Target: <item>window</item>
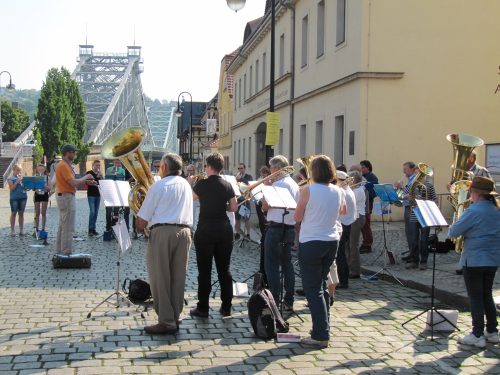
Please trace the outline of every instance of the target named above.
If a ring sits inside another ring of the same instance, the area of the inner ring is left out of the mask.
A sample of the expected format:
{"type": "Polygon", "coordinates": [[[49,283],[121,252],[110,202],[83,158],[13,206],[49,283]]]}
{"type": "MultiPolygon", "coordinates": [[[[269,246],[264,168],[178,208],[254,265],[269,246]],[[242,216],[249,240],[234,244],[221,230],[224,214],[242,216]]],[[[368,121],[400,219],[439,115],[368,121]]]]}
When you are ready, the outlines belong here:
{"type": "Polygon", "coordinates": [[[238,87],[238,107],[241,108],[242,89],[241,81],[241,77],[239,80],[238,87]]]}
{"type": "Polygon", "coordinates": [[[238,157],[236,162],[235,165],[241,162],[241,140],[238,140],[238,157]]]}
{"type": "Polygon", "coordinates": [[[300,126],[300,145],[299,152],[300,150],[300,155],[306,155],[306,126],[305,124],[300,126]]]}
{"type": "Polygon", "coordinates": [[[336,31],[336,46],[338,46],[345,42],[345,36],[346,32],[345,28],[346,20],[346,1],[344,0],[337,0],[337,8],[336,31]]]}
{"type": "Polygon", "coordinates": [[[340,164],[344,162],[343,157],[343,153],[344,121],[344,116],[335,116],[334,141],[334,164],[336,165],[340,164]]]}
{"type": "Polygon", "coordinates": [[[255,92],[258,93],[259,91],[259,61],[257,58],[255,65],[255,92]]]}
{"type": "Polygon", "coordinates": [[[224,134],[227,134],[229,131],[228,117],[228,113],[226,112],[224,112],[223,119],[224,125],[223,123],[224,130],[224,134]]]}
{"type": "Polygon", "coordinates": [[[280,77],[284,75],[285,71],[285,37],[283,33],[280,37],[279,54],[280,54],[279,71],[279,75],[280,77]]]}
{"type": "Polygon", "coordinates": [[[320,155],[318,154],[322,154],[323,144],[323,121],[317,121],[316,123],[315,142],[315,154],[320,155]]]}
{"type": "Polygon", "coordinates": [[[355,153],[355,131],[350,131],[349,134],[349,155],[354,155],[355,153]]]}
{"type": "Polygon", "coordinates": [[[264,88],[266,87],[266,83],[267,77],[266,78],[267,70],[267,57],[266,53],[263,53],[262,62],[262,67],[263,71],[262,76],[262,87],[264,88]]]}
{"type": "Polygon", "coordinates": [[[236,141],[234,141],[233,144],[233,165],[237,166],[236,165],[237,161],[237,154],[236,141]]]}
{"type": "Polygon", "coordinates": [[[246,164],[246,138],[243,139],[242,156],[242,162],[246,164]]]}
{"type": "Polygon", "coordinates": [[[236,111],[237,107],[237,96],[238,84],[236,81],[234,89],[233,103],[234,105],[234,111],[236,111]]]}
{"type": "Polygon", "coordinates": [[[303,67],[307,66],[308,62],[308,16],[305,16],[302,20],[302,35],[301,56],[301,67],[303,67]]]}
{"type": "Polygon", "coordinates": [[[244,76],[243,87],[243,102],[245,102],[247,98],[247,76],[245,72],[244,76]]]}
{"type": "Polygon", "coordinates": [[[283,136],[283,129],[280,129],[279,144],[279,154],[283,154],[284,153],[283,136]]]}
{"type": "Polygon", "coordinates": [[[249,137],[248,142],[248,167],[250,167],[252,162],[252,137],[249,137]]]}
{"type": "Polygon", "coordinates": [[[249,75],[249,96],[250,98],[253,94],[253,68],[254,67],[250,66],[249,75]]]}
{"type": "Polygon", "coordinates": [[[317,58],[318,58],[324,55],[324,50],[325,50],[324,46],[325,26],[325,1],[323,0],[318,3],[317,8],[317,58]]]}

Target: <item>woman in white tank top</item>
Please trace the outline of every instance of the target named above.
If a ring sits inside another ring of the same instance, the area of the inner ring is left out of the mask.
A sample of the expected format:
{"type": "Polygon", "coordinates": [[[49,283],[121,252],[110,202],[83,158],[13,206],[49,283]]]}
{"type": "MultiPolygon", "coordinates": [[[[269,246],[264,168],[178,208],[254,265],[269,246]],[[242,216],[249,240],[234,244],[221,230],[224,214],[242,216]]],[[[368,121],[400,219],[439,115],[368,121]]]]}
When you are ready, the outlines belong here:
{"type": "Polygon", "coordinates": [[[314,158],[311,164],[311,174],[312,184],[302,189],[295,213],[295,220],[301,223],[299,238],[299,261],[304,291],[310,308],[313,325],[310,338],[303,339],[302,343],[324,347],[328,346],[329,336],[329,295],[326,282],[330,268],[335,258],[340,237],[336,224],[340,214],[345,211],[345,203],[341,189],[331,183],[336,177],[334,164],[328,156],[321,155],[314,158]]]}

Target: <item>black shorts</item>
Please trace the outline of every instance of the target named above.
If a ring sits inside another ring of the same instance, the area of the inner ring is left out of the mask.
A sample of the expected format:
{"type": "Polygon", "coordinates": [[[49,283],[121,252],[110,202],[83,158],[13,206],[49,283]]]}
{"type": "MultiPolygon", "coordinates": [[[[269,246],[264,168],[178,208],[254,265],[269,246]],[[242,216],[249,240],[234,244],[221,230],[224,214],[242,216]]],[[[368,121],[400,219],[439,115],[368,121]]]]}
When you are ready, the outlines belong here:
{"type": "Polygon", "coordinates": [[[34,196],[34,202],[48,202],[49,198],[49,194],[48,192],[44,194],[39,194],[35,193],[34,196]]]}

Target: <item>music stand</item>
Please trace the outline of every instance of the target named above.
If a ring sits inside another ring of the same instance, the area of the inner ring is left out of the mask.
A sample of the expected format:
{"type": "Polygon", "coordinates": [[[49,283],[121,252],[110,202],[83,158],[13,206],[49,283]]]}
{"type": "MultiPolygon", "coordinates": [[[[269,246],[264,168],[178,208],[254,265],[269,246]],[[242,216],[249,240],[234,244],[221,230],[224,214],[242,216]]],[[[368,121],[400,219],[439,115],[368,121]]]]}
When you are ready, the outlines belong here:
{"type": "MultiPolygon", "coordinates": [[[[426,227],[434,228],[435,232],[435,245],[437,250],[438,240],[438,234],[442,227],[447,227],[448,224],[434,201],[424,200],[416,200],[417,204],[417,207],[413,209],[416,216],[421,226],[426,227]]],[[[460,329],[454,324],[436,308],[434,304],[435,296],[435,271],[436,255],[437,251],[433,251],[432,277],[431,292],[431,300],[430,307],[413,317],[402,323],[403,328],[408,323],[418,318],[424,314],[430,311],[430,324],[426,323],[431,326],[431,341],[434,341],[434,326],[442,323],[445,321],[447,322],[456,329],[460,331],[460,329]],[[434,323],[434,312],[444,320],[439,322],[434,323]]]]}
{"type": "MultiPolygon", "coordinates": [[[[125,181],[105,180],[101,180],[98,186],[104,203],[105,207],[115,208],[119,207],[118,214],[118,222],[113,228],[114,233],[117,246],[116,265],[116,286],[115,291],[90,310],[87,315],[87,318],[90,318],[92,314],[97,308],[105,303],[111,304],[117,308],[122,306],[121,302],[125,302],[128,307],[133,303],[120,289],[120,276],[121,256],[131,245],[130,238],[124,221],[122,216],[125,207],[129,207],[128,198],[130,191],[130,187],[129,183],[125,181]],[[116,303],[110,300],[116,295],[116,303]]],[[[143,312],[141,312],[141,317],[144,318],[143,312]]],[[[139,307],[135,306],[137,312],[139,307]]]]}
{"type": "Polygon", "coordinates": [[[385,274],[391,277],[395,280],[402,286],[404,285],[387,267],[387,261],[390,252],[387,245],[386,225],[385,221],[384,212],[384,204],[390,208],[393,203],[400,202],[397,193],[394,188],[391,184],[374,184],[373,186],[375,193],[380,200],[381,206],[381,212],[383,231],[383,248],[379,256],[383,255],[383,265],[381,269],[374,274],[368,277],[372,279],[381,274],[385,274]]]}
{"type": "MultiPolygon", "coordinates": [[[[287,244],[285,240],[286,227],[285,226],[285,216],[290,214],[290,210],[295,210],[297,206],[296,201],[290,193],[288,189],[282,187],[268,186],[262,186],[262,193],[270,208],[275,209],[282,210],[281,229],[282,231],[280,241],[280,245],[282,249],[280,263],[280,282],[279,309],[282,316],[283,316],[284,295],[284,261],[287,259],[284,259],[285,248],[287,244]]],[[[285,320],[289,319],[293,314],[303,322],[304,321],[296,312],[292,310],[285,319],[285,320]]]]}

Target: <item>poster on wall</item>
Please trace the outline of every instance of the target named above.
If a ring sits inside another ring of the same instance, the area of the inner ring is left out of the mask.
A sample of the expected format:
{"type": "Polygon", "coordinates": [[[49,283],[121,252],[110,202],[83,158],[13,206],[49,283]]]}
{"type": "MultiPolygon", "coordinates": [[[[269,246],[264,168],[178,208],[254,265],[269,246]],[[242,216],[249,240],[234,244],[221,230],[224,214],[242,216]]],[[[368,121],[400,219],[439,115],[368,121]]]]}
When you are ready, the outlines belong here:
{"type": "Polygon", "coordinates": [[[500,177],[500,143],[494,144],[486,144],[486,167],[493,176],[498,180],[500,177]]]}

